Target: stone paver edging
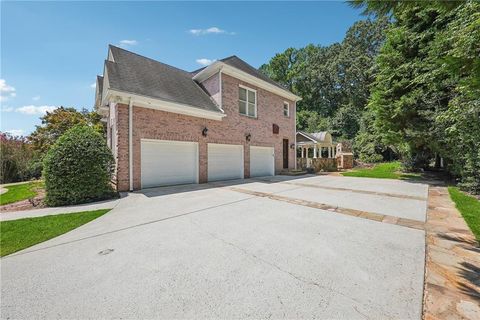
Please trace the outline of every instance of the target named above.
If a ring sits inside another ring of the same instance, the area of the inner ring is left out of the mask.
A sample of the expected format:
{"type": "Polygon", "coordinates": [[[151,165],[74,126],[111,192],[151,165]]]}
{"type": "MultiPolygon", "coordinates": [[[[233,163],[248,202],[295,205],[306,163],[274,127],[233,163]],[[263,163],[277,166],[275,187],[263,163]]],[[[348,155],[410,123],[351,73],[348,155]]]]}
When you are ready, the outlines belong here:
{"type": "Polygon", "coordinates": [[[426,227],[426,264],[424,302],[424,320],[449,319],[453,320],[460,319],[480,319],[480,248],[461,215],[456,208],[445,187],[430,187],[426,227]]]}
{"type": "Polygon", "coordinates": [[[286,184],[314,188],[339,191],[346,191],[355,193],[375,195],[392,197],[404,199],[420,200],[424,201],[428,199],[424,198],[426,197],[405,195],[390,193],[374,191],[363,190],[359,190],[347,188],[335,187],[318,185],[314,184],[295,182],[281,182],[286,184]]]}
{"type": "Polygon", "coordinates": [[[424,223],[420,221],[381,214],[358,210],[339,207],[326,204],[283,196],[271,193],[267,193],[235,187],[229,187],[230,190],[260,197],[265,197],[274,200],[286,202],[293,204],[324,210],[341,214],[353,216],[374,221],[406,227],[420,230],[424,230],[424,223]]]}

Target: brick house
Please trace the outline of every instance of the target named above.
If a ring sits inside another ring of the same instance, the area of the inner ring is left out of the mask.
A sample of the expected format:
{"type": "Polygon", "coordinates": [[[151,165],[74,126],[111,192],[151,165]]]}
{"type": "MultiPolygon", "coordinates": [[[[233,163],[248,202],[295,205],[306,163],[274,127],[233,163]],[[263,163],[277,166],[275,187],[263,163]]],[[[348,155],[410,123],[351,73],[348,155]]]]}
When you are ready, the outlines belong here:
{"type": "Polygon", "coordinates": [[[191,72],[185,71],[110,45],[102,76],[97,77],[95,106],[104,116],[107,126],[107,140],[116,161],[115,175],[118,191],[124,191],[166,185],[193,183],[271,175],[286,169],[296,168],[295,138],[296,102],[301,99],[236,56],[232,56],[215,62],[204,68],[191,72]]]}

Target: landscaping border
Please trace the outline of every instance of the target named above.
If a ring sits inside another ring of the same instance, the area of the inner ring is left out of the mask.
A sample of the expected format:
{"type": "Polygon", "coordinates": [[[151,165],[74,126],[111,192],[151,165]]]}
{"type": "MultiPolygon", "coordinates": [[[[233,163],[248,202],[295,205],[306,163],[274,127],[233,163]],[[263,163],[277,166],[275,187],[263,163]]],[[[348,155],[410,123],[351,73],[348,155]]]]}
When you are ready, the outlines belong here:
{"type": "Polygon", "coordinates": [[[423,319],[427,320],[442,319],[480,319],[480,288],[478,284],[480,280],[480,248],[478,243],[454,203],[450,198],[447,187],[439,186],[430,186],[429,191],[426,228],[426,253],[423,311],[423,319]]]}

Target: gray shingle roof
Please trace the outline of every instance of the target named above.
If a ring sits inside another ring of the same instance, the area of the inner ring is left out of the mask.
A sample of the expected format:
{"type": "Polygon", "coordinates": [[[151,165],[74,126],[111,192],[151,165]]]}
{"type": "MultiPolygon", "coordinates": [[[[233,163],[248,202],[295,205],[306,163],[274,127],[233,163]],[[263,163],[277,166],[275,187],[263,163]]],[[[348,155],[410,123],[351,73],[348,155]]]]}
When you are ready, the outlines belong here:
{"type": "Polygon", "coordinates": [[[97,75],[97,80],[98,90],[100,93],[100,95],[103,91],[103,76],[97,75]]]}
{"type": "Polygon", "coordinates": [[[309,137],[309,138],[318,142],[325,142],[327,137],[328,132],[325,131],[321,132],[307,133],[303,131],[298,131],[298,133],[300,133],[304,135],[305,136],[309,137]]]}
{"type": "Polygon", "coordinates": [[[103,76],[101,76],[97,75],[96,90],[95,103],[95,107],[99,107],[101,103],[103,90],[103,76]]]}
{"type": "Polygon", "coordinates": [[[207,110],[221,113],[221,111],[206,92],[192,79],[191,73],[182,70],[139,55],[111,45],[109,47],[112,53],[114,62],[110,61],[105,62],[108,75],[108,79],[110,87],[117,90],[183,104],[207,110]]]}

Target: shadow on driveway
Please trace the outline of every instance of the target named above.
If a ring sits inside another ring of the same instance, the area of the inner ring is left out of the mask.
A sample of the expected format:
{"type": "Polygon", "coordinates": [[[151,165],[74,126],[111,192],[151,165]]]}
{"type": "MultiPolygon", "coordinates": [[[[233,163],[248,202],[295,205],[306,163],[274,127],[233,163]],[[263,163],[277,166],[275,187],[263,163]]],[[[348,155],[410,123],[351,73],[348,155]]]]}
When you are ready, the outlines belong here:
{"type": "Polygon", "coordinates": [[[280,182],[289,181],[317,176],[312,174],[306,174],[308,175],[296,176],[285,176],[281,175],[275,176],[258,177],[254,178],[212,182],[200,184],[189,184],[172,186],[156,187],[143,189],[135,192],[134,193],[143,195],[149,198],[174,194],[186,193],[187,192],[198,191],[216,188],[235,186],[253,183],[273,184],[280,182]]]}

